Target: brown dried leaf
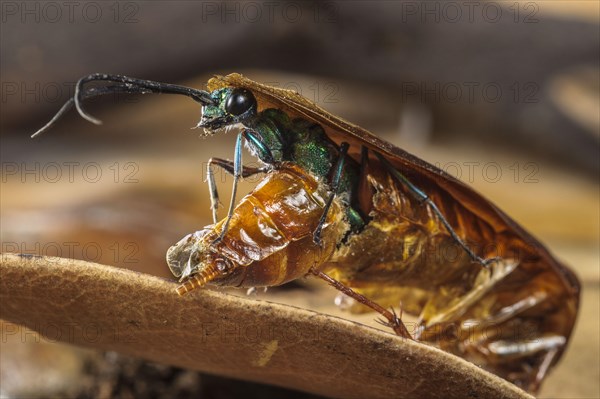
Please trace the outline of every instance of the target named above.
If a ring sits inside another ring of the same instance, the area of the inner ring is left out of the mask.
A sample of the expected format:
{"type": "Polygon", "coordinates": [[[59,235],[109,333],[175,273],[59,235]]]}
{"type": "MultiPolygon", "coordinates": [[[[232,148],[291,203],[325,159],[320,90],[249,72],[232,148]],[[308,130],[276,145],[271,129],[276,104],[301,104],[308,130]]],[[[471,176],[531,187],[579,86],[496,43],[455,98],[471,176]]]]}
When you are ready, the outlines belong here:
{"type": "Polygon", "coordinates": [[[531,398],[525,392],[461,359],[420,343],[405,340],[391,334],[341,319],[297,308],[201,289],[185,297],[178,297],[174,290],[177,284],[156,277],[92,263],[61,258],[20,256],[13,254],[3,254],[0,266],[0,318],[23,325],[73,344],[125,353],[153,361],[216,374],[287,387],[333,397],[356,398],[486,398],[490,397],[531,398]]]}

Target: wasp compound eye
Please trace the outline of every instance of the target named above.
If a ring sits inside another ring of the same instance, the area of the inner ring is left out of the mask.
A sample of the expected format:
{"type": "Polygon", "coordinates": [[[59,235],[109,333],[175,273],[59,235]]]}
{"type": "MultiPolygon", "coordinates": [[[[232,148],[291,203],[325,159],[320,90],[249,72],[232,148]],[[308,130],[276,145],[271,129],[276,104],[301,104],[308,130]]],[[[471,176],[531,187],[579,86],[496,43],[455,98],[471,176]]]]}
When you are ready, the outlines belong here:
{"type": "Polygon", "coordinates": [[[225,110],[229,113],[235,116],[241,115],[256,106],[257,102],[253,94],[249,90],[243,89],[234,89],[228,97],[225,104],[225,110]]]}

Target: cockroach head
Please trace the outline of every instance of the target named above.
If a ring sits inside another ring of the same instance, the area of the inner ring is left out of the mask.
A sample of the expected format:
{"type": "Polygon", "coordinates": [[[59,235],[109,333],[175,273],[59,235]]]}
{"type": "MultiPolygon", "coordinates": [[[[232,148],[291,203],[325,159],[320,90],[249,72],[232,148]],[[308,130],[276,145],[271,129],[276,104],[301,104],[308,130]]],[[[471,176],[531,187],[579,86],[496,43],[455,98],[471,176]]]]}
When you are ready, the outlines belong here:
{"type": "Polygon", "coordinates": [[[176,244],[169,248],[166,257],[167,263],[173,275],[178,278],[180,282],[194,280],[194,287],[199,287],[211,282],[220,286],[220,280],[229,277],[230,273],[233,269],[232,262],[218,253],[210,249],[210,245],[212,239],[207,240],[205,236],[210,232],[212,226],[209,226],[204,229],[188,235],[183,238],[176,244]]]}
{"type": "Polygon", "coordinates": [[[211,132],[221,128],[244,122],[256,116],[257,112],[257,101],[251,91],[243,88],[227,87],[215,90],[210,94],[214,104],[207,104],[202,107],[202,117],[200,122],[196,127],[202,127],[211,132]]]}

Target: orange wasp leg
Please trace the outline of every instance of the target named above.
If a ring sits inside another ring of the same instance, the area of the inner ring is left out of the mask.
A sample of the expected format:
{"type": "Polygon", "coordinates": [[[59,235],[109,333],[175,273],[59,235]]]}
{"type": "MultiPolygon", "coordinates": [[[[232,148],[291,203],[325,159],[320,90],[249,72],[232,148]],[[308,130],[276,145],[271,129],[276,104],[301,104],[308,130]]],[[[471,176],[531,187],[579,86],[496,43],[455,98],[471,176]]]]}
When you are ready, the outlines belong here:
{"type": "Polygon", "coordinates": [[[350,288],[326,274],[312,267],[308,272],[326,281],[331,286],[364,305],[381,314],[387,321],[387,323],[381,323],[393,329],[396,334],[404,338],[413,339],[401,319],[397,316],[395,312],[386,309],[362,295],[354,291],[350,288]]]}

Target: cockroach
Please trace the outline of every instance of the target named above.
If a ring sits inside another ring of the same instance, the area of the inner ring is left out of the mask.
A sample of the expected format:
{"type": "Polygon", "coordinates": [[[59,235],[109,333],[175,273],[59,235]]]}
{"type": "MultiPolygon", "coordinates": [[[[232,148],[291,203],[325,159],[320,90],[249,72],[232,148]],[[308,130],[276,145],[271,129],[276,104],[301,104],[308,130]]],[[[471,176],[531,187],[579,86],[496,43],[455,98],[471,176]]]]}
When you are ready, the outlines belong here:
{"type": "Polygon", "coordinates": [[[545,247],[496,206],[456,178],[359,127],[333,115],[293,91],[266,86],[236,74],[211,78],[207,91],[115,75],[93,74],[79,80],[74,96],[38,134],[50,127],[74,104],[83,117],[97,124],[101,122],[84,112],[81,101],[113,92],[183,94],[202,104],[202,116],[198,125],[210,136],[229,126],[240,126],[232,161],[216,158],[209,160],[208,176],[214,224],[185,237],[167,251],[167,265],[182,284],[176,289],[180,295],[205,285],[251,287],[280,285],[307,275],[319,277],[355,301],[354,311],[373,310],[383,315],[385,323],[402,337],[428,342],[472,362],[529,391],[536,392],[547,373],[560,360],[570,338],[578,310],[580,285],[574,273],[553,257],[545,247]],[[220,167],[234,177],[233,192],[226,217],[217,221],[218,197],[212,167],[220,167]],[[236,205],[236,190],[239,179],[261,173],[265,175],[256,188],[236,205]],[[402,311],[418,316],[417,328],[411,334],[392,308],[401,304],[402,311]],[[263,166],[256,168],[242,165],[242,142],[263,166]],[[105,86],[85,87],[92,81],[106,82],[105,86]]]}

